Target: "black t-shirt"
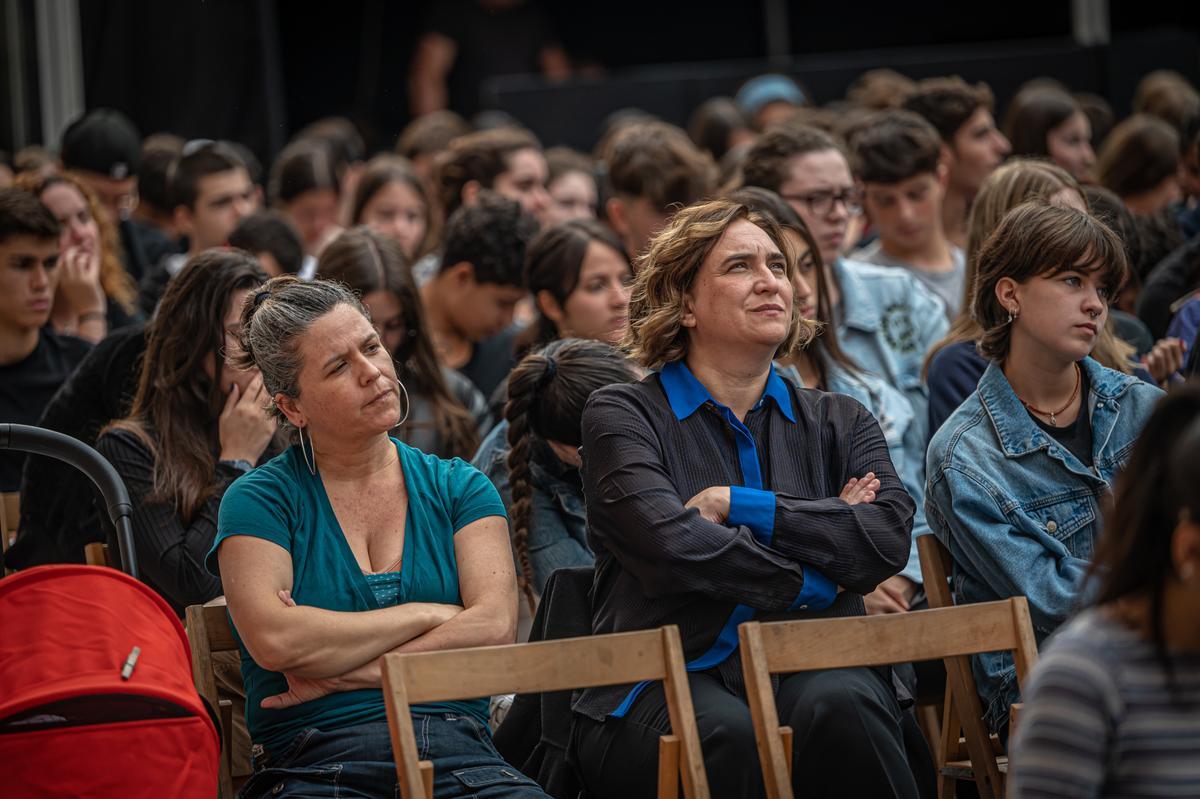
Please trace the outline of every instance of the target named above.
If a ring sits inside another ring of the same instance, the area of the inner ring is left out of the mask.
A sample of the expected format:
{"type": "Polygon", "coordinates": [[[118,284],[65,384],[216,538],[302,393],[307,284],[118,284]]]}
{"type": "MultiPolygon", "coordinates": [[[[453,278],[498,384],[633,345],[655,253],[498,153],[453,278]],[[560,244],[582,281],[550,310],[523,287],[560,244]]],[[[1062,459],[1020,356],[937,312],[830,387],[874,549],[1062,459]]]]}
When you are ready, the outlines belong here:
{"type": "Polygon", "coordinates": [[[542,50],[557,44],[544,15],[531,3],[527,2],[508,8],[487,10],[476,0],[441,0],[433,5],[425,26],[425,32],[439,34],[452,40],[456,46],[455,58],[447,80],[450,107],[469,118],[480,108],[479,90],[483,80],[492,76],[540,72],[540,57],[542,50]]]}
{"type": "MultiPolygon", "coordinates": [[[[38,343],[33,352],[23,360],[9,365],[0,365],[0,422],[36,425],[50,399],[91,348],[91,344],[81,339],[43,329],[40,333],[38,343]]],[[[18,491],[25,457],[23,453],[5,451],[0,453],[0,492],[18,491]]]]}
{"type": "Polygon", "coordinates": [[[1051,425],[1032,413],[1030,415],[1040,428],[1071,452],[1087,467],[1093,467],[1092,440],[1092,430],[1090,420],[1088,397],[1089,384],[1086,372],[1080,367],[1080,393],[1083,399],[1079,412],[1074,422],[1069,425],[1056,427],[1051,425]]]}
{"type": "Polygon", "coordinates": [[[468,362],[457,371],[472,381],[484,397],[492,397],[494,391],[505,379],[514,366],[514,351],[516,339],[522,328],[516,325],[512,325],[493,337],[474,344],[472,355],[468,362]]]}

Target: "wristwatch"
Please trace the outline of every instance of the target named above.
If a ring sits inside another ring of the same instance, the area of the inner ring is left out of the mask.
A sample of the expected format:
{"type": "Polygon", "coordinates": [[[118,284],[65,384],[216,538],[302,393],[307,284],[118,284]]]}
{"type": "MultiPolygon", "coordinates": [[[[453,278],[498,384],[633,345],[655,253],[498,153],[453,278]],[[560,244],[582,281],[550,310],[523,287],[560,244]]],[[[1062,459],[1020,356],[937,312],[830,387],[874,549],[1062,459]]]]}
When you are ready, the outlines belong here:
{"type": "Polygon", "coordinates": [[[218,462],[227,465],[241,472],[248,472],[254,468],[254,464],[242,459],[238,459],[236,460],[222,460],[218,462]]]}

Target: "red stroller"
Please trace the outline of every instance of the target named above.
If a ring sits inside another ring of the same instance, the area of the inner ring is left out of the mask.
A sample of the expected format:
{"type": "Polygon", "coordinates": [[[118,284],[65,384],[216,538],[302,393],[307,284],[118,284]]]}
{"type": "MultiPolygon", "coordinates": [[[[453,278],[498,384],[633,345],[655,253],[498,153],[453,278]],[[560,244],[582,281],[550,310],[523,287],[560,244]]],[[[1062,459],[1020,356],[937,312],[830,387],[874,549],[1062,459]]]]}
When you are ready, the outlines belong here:
{"type": "MultiPolygon", "coordinates": [[[[192,683],[190,650],[183,627],[167,603],[144,583],[113,569],[80,565],[49,565],[27,570],[0,580],[0,793],[9,798],[60,796],[85,797],[215,797],[220,745],[216,724],[192,683]]],[[[113,497],[112,480],[120,481],[100,456],[90,451],[110,472],[96,480],[112,508],[128,513],[123,484],[113,497]]],[[[118,535],[123,562],[136,571],[130,538],[118,535]]],[[[9,445],[7,425],[0,425],[0,449],[9,445]]],[[[128,518],[121,518],[117,530],[128,533],[128,518]]],[[[61,457],[79,465],[88,457],[61,457]]]]}

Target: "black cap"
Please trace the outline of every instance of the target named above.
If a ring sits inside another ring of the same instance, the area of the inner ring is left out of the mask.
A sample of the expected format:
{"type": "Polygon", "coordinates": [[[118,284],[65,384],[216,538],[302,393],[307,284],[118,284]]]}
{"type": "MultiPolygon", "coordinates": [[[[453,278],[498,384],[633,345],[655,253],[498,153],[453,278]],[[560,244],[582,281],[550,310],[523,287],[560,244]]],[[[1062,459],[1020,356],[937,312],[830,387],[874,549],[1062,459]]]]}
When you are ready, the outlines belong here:
{"type": "Polygon", "coordinates": [[[133,177],[140,163],[141,139],[137,130],[128,117],[116,110],[101,108],[89,112],[70,124],[63,135],[60,150],[60,157],[65,168],[87,170],[118,179],[133,177]]]}

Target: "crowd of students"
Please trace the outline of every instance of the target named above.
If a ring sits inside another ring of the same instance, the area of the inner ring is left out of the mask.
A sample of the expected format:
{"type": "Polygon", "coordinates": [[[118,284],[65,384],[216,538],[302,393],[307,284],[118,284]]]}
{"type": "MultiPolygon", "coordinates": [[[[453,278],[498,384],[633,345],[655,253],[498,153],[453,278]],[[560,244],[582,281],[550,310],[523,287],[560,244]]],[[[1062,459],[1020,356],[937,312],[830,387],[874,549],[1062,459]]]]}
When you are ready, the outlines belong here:
{"type": "MultiPolygon", "coordinates": [[[[140,134],[118,111],[93,110],[67,128],[54,159],[18,154],[11,187],[0,188],[0,421],[42,425],[96,446],[127,483],[143,578],[177,610],[224,598],[242,646],[241,675],[221,681],[239,707],[234,762],[245,795],[392,795],[395,777],[378,668],[382,654],[504,643],[525,635],[555,569],[593,567],[590,593],[576,621],[595,635],[678,624],[713,795],[758,796],[763,789],[736,642],[742,620],[903,613],[926,607],[916,538],[932,533],[949,548],[958,603],[1027,596],[1042,658],[1012,750],[1015,796],[1200,794],[1200,641],[1194,620],[1200,594],[1200,515],[1192,471],[1200,466],[1200,366],[1200,94],[1176,73],[1150,73],[1139,86],[1133,115],[1115,124],[1104,102],[1042,78],[1022,88],[998,125],[990,89],[950,77],[915,82],[884,69],[862,76],[844,99],[819,109],[785,76],[764,76],[698,107],[687,132],[634,108],[612,115],[591,154],[551,147],[512,123],[477,129],[447,110],[416,119],[390,152],[371,157],[347,120],[325,119],[302,130],[266,171],[241,144],[140,134]]],[[[794,730],[793,781],[806,795],[929,796],[933,766],[910,709],[912,696],[936,694],[938,674],[897,666],[785,675],[775,686],[781,717],[794,730]]],[[[590,795],[652,795],[667,712],[661,685],[585,689],[573,697],[567,762],[590,795]]],[[[108,535],[87,479],[50,460],[0,453],[0,492],[21,491],[20,533],[4,555],[7,568],[83,560],[83,547],[108,535]]],[[[492,746],[486,700],[414,707],[438,795],[544,796],[492,746]]],[[[1018,697],[1012,658],[990,654],[973,660],[986,722],[1007,746],[1009,707],[1018,697]]]]}

